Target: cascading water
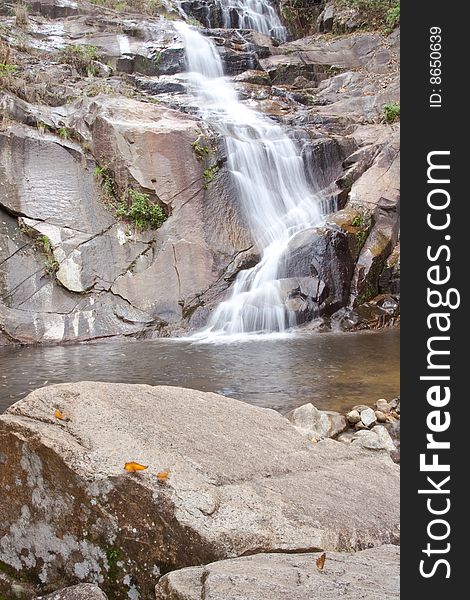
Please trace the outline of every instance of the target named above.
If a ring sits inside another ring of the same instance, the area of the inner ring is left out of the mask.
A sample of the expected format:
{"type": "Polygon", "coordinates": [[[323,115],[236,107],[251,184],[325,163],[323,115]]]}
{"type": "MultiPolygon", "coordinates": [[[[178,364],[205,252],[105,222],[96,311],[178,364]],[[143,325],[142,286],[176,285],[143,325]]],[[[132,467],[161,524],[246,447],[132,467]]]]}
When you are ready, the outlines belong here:
{"type": "Polygon", "coordinates": [[[261,253],[261,261],[254,267],[240,272],[230,290],[229,297],[214,310],[207,328],[193,337],[207,339],[251,333],[284,332],[296,324],[295,313],[288,309],[282,296],[281,281],[278,277],[279,266],[291,239],[299,232],[322,221],[319,202],[307,183],[303,162],[293,143],[278,124],[241,104],[229,79],[224,78],[222,62],[215,46],[211,41],[184,23],[177,23],[177,27],[185,42],[190,82],[201,117],[217,128],[224,138],[227,151],[227,165],[235,182],[241,204],[252,231],[253,237],[261,253]]]}
{"type": "Polygon", "coordinates": [[[216,0],[221,9],[223,24],[225,28],[235,27],[239,29],[252,29],[261,33],[272,36],[280,40],[285,40],[287,36],[286,28],[282,26],[280,19],[273,6],[266,0],[216,0]]]}

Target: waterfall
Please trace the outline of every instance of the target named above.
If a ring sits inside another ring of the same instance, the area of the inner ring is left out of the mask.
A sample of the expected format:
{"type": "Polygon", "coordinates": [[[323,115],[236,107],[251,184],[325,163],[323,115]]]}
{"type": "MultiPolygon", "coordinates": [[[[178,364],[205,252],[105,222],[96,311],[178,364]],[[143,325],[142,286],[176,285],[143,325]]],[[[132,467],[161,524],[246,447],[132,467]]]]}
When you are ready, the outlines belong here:
{"type": "Polygon", "coordinates": [[[252,29],[259,32],[276,38],[283,41],[287,38],[287,33],[286,28],[282,26],[279,16],[268,0],[217,0],[217,4],[220,6],[224,28],[252,29]]]}
{"type": "Polygon", "coordinates": [[[280,263],[293,236],[321,221],[319,202],[307,183],[303,162],[294,144],[278,124],[241,103],[230,80],[224,77],[221,59],[213,42],[183,22],[175,24],[185,43],[190,85],[201,117],[217,129],[224,138],[227,152],[227,165],[235,183],[241,205],[261,256],[260,262],[253,268],[241,271],[229,291],[228,298],[215,309],[205,330],[194,335],[200,339],[212,339],[221,336],[236,336],[249,333],[285,332],[296,324],[295,313],[286,307],[278,274],[280,263]]]}

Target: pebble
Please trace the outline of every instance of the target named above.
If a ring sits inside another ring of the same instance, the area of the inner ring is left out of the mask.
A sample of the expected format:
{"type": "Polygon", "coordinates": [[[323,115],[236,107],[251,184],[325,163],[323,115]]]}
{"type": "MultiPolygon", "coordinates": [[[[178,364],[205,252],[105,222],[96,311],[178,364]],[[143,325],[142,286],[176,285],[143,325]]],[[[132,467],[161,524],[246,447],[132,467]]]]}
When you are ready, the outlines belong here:
{"type": "Polygon", "coordinates": [[[383,412],[379,410],[376,410],[375,413],[376,418],[379,423],[383,423],[387,422],[388,418],[386,414],[383,412]]]}
{"type": "Polygon", "coordinates": [[[367,408],[363,410],[362,410],[360,414],[361,420],[363,424],[367,427],[371,426],[373,424],[377,421],[377,418],[373,409],[371,408],[367,408]]]}
{"type": "Polygon", "coordinates": [[[361,419],[360,414],[357,410],[353,409],[346,415],[348,421],[353,424],[358,423],[361,419]]]}
{"type": "Polygon", "coordinates": [[[384,399],[378,399],[376,403],[377,411],[387,414],[391,412],[392,408],[391,404],[386,400],[384,399]]]}

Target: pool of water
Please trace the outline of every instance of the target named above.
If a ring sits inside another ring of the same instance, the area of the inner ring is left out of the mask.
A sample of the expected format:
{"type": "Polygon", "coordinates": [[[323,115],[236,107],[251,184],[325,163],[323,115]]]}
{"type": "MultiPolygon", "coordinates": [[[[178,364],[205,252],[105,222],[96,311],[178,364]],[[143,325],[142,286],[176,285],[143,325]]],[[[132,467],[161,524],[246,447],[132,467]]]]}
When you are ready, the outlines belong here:
{"type": "Polygon", "coordinates": [[[226,344],[197,344],[187,341],[162,339],[153,341],[116,340],[102,343],[42,347],[0,348],[0,412],[38,387],[62,382],[95,381],[175,385],[223,394],[260,406],[274,409],[284,413],[309,401],[321,409],[346,411],[358,403],[371,404],[381,397],[391,399],[399,394],[399,330],[387,330],[379,332],[304,334],[282,339],[256,340],[226,344]]]}

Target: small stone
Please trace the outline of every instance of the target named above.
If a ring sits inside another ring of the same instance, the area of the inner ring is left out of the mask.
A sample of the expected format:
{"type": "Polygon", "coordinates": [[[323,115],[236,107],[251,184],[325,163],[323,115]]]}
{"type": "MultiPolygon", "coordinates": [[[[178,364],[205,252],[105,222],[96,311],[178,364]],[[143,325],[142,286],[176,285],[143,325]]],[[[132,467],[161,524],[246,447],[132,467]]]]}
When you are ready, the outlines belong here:
{"type": "Polygon", "coordinates": [[[368,427],[375,423],[377,420],[374,410],[372,408],[368,408],[366,409],[361,411],[360,415],[362,423],[367,427],[368,427]]]}
{"type": "Polygon", "coordinates": [[[383,412],[379,410],[376,410],[375,413],[377,420],[379,423],[383,423],[387,422],[388,418],[386,414],[383,412]]]}
{"type": "Polygon", "coordinates": [[[347,420],[351,423],[354,424],[358,423],[361,419],[360,414],[357,410],[353,409],[346,415],[347,420]]]}
{"type": "Polygon", "coordinates": [[[383,413],[388,414],[392,409],[392,407],[388,401],[384,399],[378,399],[376,403],[377,410],[383,413]]]}
{"type": "Polygon", "coordinates": [[[361,421],[359,421],[359,422],[355,424],[355,429],[358,430],[364,430],[369,428],[361,421]]]}

